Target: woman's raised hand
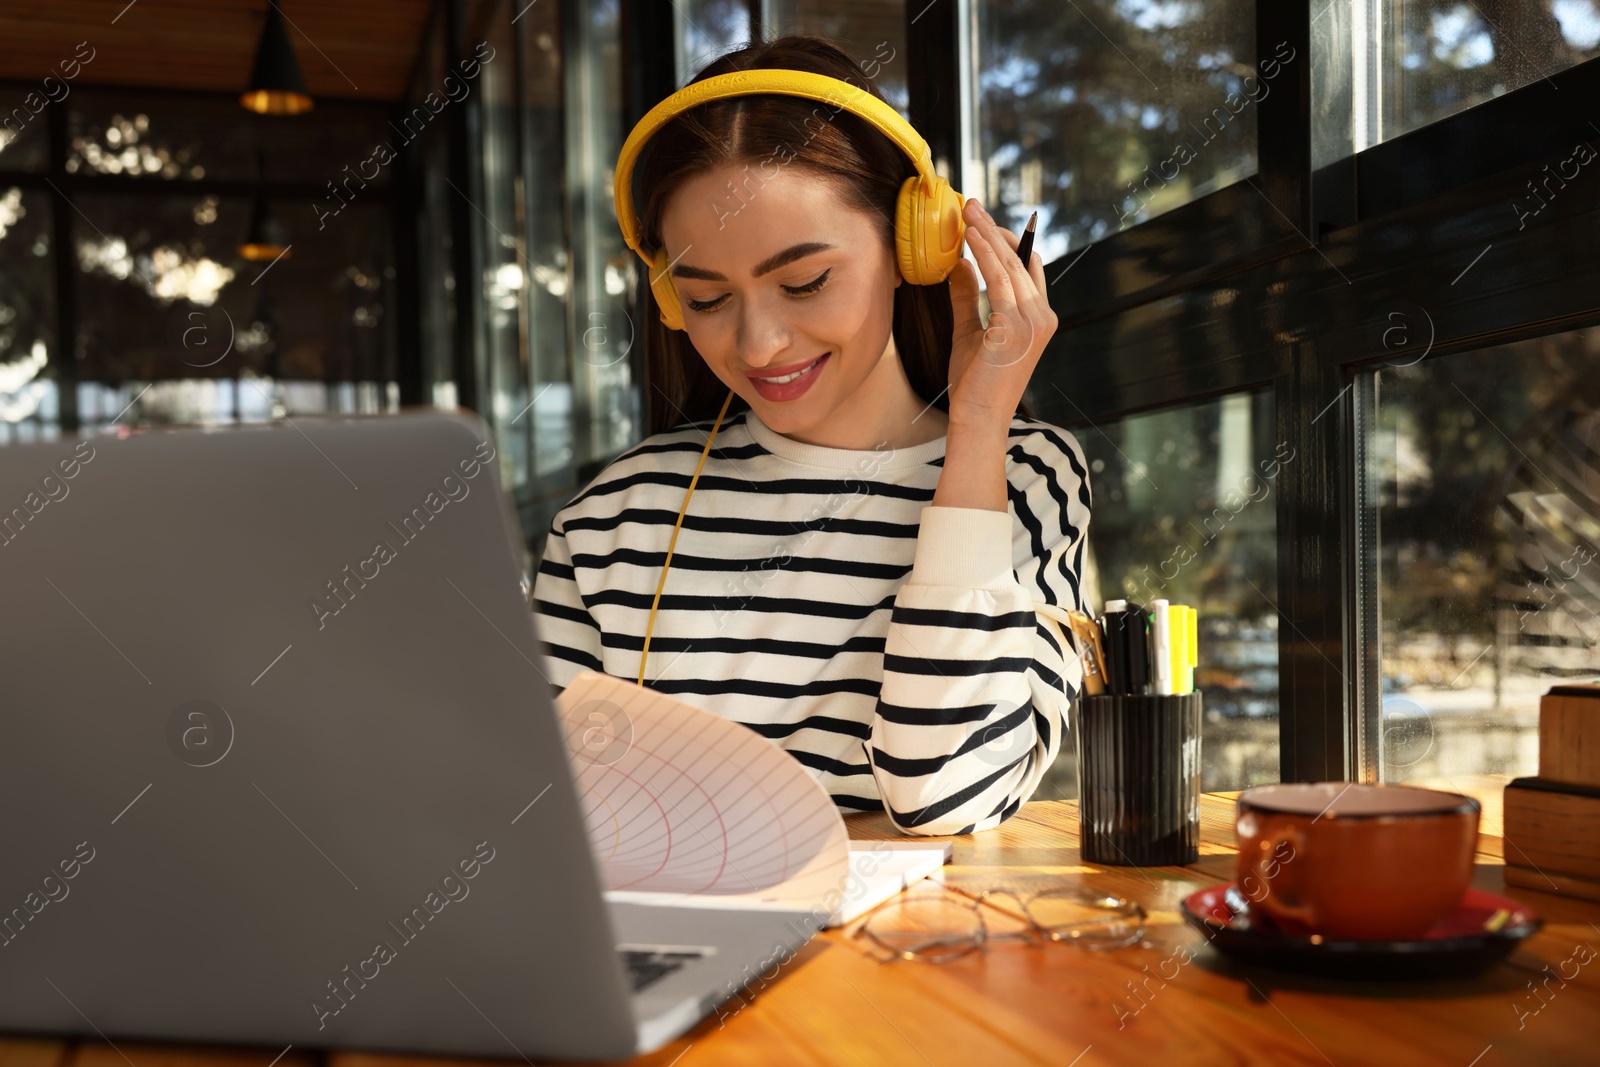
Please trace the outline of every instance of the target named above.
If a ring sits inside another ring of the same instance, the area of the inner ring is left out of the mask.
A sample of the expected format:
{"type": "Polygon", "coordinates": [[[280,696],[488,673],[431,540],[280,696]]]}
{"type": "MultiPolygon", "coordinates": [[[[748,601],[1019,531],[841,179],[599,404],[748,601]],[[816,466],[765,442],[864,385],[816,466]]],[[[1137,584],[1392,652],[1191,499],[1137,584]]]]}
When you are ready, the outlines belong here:
{"type": "Polygon", "coordinates": [[[963,257],[948,276],[954,326],[950,372],[950,422],[952,433],[961,428],[986,429],[1005,434],[1043,349],[1056,330],[1058,320],[1048,303],[1042,257],[1034,251],[1026,268],[1015,255],[1021,237],[998,225],[976,199],[968,199],[964,205],[965,239],[977,263],[977,269],[963,257]],[[980,321],[978,274],[980,269],[988,290],[991,313],[987,325],[980,321]]]}

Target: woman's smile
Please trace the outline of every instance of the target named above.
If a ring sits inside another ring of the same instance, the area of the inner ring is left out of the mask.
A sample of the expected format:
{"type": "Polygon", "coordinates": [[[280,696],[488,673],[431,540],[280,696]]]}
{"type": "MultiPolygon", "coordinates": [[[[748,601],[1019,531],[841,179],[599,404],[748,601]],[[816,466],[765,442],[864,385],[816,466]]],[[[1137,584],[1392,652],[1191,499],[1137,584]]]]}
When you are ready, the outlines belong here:
{"type": "Polygon", "coordinates": [[[747,375],[758,393],[768,401],[781,402],[797,399],[809,389],[827,363],[832,353],[828,353],[802,365],[797,370],[778,376],[758,376],[754,374],[747,375]]]}

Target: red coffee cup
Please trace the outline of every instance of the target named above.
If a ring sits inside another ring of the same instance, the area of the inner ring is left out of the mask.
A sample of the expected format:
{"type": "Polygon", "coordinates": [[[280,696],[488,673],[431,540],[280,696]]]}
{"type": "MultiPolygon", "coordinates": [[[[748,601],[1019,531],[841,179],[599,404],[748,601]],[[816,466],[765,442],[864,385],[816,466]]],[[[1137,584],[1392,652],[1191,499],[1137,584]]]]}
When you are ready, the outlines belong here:
{"type": "Polygon", "coordinates": [[[1405,940],[1419,938],[1461,903],[1472,877],[1480,809],[1476,799],[1459,794],[1408,786],[1325,782],[1273,784],[1246,789],[1237,800],[1237,887],[1240,894],[1285,933],[1339,940],[1405,940]]]}

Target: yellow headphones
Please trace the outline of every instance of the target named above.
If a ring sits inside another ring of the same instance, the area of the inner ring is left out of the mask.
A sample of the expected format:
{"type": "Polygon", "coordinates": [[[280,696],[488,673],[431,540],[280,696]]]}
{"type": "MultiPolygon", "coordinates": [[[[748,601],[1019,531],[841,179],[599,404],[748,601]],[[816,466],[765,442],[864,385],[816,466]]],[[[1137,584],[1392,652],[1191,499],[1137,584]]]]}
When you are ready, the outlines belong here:
{"type": "MultiPolygon", "coordinates": [[[[783,68],[732,72],[690,84],[656,105],[638,122],[625,141],[615,168],[614,195],[616,214],[626,243],[645,262],[662,323],[674,331],[685,329],[680,301],[670,275],[670,264],[664,247],[648,255],[640,246],[640,225],[634,210],[631,186],[633,167],[646,142],[660,128],[682,112],[714,100],[757,94],[787,95],[815,100],[855,114],[886,135],[915,163],[918,173],[905,180],[897,197],[894,226],[897,261],[904,281],[925,286],[945,280],[960,258],[965,226],[962,216],[964,197],[933,169],[929,145],[895,109],[862,88],[825,75],[783,68]]],[[[653,625],[678,532],[707,455],[735,392],[730,390],[706,443],[675,524],[647,623],[638,680],[642,686],[653,625]]]]}

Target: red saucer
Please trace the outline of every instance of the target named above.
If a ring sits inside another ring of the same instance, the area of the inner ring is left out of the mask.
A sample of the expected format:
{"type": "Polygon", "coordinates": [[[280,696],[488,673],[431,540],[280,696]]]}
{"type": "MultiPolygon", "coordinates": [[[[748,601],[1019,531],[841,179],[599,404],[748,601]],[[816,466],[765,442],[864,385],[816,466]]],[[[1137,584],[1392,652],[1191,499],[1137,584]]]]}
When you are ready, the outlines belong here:
{"type": "Polygon", "coordinates": [[[1206,935],[1212,945],[1231,958],[1286,970],[1331,976],[1383,978],[1460,977],[1478,973],[1511,953],[1518,943],[1542,927],[1542,919],[1529,906],[1505,897],[1469,888],[1460,905],[1419,939],[1404,941],[1341,941],[1289,935],[1279,931],[1263,913],[1253,912],[1244,898],[1228,883],[1201,890],[1186,898],[1180,907],[1186,921],[1206,935]]]}

